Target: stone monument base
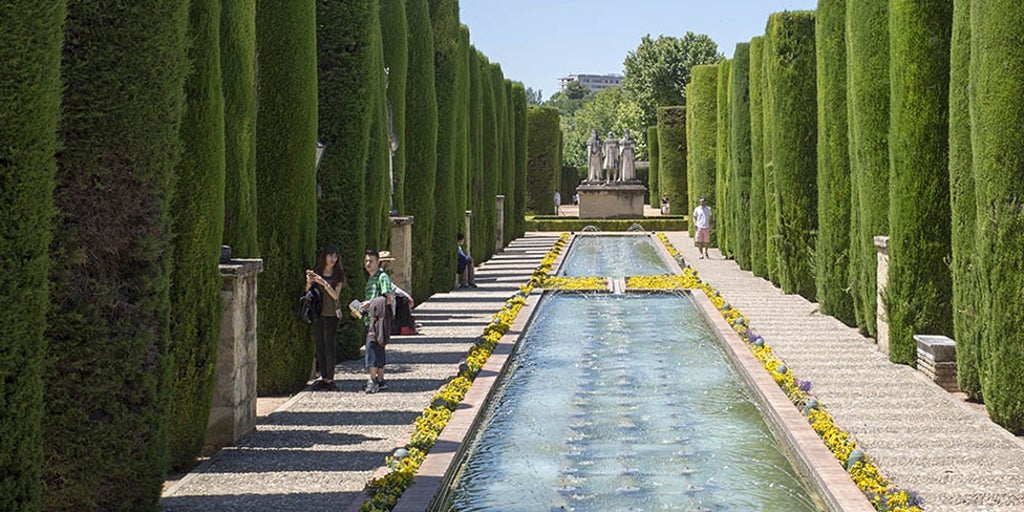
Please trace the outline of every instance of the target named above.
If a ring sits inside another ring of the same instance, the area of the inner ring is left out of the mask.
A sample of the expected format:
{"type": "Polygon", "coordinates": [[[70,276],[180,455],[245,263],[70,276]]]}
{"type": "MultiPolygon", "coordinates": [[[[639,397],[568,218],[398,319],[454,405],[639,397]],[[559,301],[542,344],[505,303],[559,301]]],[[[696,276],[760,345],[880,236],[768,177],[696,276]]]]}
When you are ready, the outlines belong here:
{"type": "Polygon", "coordinates": [[[647,195],[647,188],[637,181],[632,182],[584,182],[575,190],[579,196],[579,219],[626,219],[635,218],[639,219],[644,217],[644,202],[647,195]]]}

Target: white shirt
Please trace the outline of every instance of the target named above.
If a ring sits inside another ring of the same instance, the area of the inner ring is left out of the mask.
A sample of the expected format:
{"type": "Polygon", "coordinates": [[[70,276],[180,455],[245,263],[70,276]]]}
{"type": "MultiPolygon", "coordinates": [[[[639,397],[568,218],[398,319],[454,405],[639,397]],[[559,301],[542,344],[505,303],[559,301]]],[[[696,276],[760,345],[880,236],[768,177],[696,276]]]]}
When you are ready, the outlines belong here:
{"type": "Polygon", "coordinates": [[[706,206],[698,206],[694,211],[692,216],[695,229],[696,228],[701,229],[705,229],[709,228],[712,215],[710,207],[706,206]]]}

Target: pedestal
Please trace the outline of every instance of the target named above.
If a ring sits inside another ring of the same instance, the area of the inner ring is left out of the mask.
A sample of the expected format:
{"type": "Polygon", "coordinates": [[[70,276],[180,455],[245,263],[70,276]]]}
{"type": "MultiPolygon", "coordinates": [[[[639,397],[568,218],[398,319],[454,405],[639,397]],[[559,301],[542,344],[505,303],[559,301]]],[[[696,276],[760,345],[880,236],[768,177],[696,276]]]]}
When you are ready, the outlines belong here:
{"type": "Polygon", "coordinates": [[[223,312],[216,367],[217,379],[213,395],[204,451],[210,453],[223,447],[235,444],[240,438],[254,430],[256,422],[257,374],[257,276],[263,269],[263,262],[259,259],[233,259],[219,265],[222,282],[221,293],[223,312]]]}
{"type": "Polygon", "coordinates": [[[889,334],[888,323],[883,298],[883,294],[888,282],[889,259],[888,246],[888,236],[875,236],[874,241],[877,251],[877,270],[876,277],[877,281],[876,312],[876,338],[878,349],[885,354],[889,355],[889,334]]]}
{"type": "Polygon", "coordinates": [[[611,184],[601,183],[584,182],[575,190],[579,196],[579,218],[584,219],[642,219],[644,215],[643,207],[647,192],[647,188],[638,182],[612,182],[611,184]]]}
{"type": "Polygon", "coordinates": [[[494,252],[498,253],[502,251],[504,247],[504,213],[505,195],[498,195],[496,199],[497,200],[496,211],[496,224],[497,222],[496,238],[494,252]]]}
{"type": "Polygon", "coordinates": [[[389,267],[389,276],[396,286],[410,293],[412,289],[411,285],[412,235],[411,227],[414,221],[414,216],[391,217],[391,253],[395,260],[389,267]]]}

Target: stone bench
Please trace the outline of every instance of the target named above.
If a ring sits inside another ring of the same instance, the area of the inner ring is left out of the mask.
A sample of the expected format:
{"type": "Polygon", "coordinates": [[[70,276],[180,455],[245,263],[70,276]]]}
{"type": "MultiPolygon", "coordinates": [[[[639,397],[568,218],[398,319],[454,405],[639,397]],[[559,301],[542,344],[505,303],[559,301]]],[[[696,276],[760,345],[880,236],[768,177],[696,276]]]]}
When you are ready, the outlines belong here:
{"type": "Polygon", "coordinates": [[[954,340],[948,337],[939,335],[913,335],[916,342],[917,364],[917,369],[923,373],[931,380],[949,392],[959,392],[956,374],[956,349],[954,340]]]}

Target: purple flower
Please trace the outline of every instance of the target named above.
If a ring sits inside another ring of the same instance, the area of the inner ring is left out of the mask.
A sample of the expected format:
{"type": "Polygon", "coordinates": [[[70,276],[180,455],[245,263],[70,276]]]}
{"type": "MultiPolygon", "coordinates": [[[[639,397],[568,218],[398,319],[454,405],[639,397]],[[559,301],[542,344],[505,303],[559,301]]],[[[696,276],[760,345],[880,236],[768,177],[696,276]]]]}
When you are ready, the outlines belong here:
{"type": "Polygon", "coordinates": [[[805,380],[797,379],[797,383],[798,389],[799,389],[805,393],[810,391],[812,385],[810,381],[805,380]]]}

